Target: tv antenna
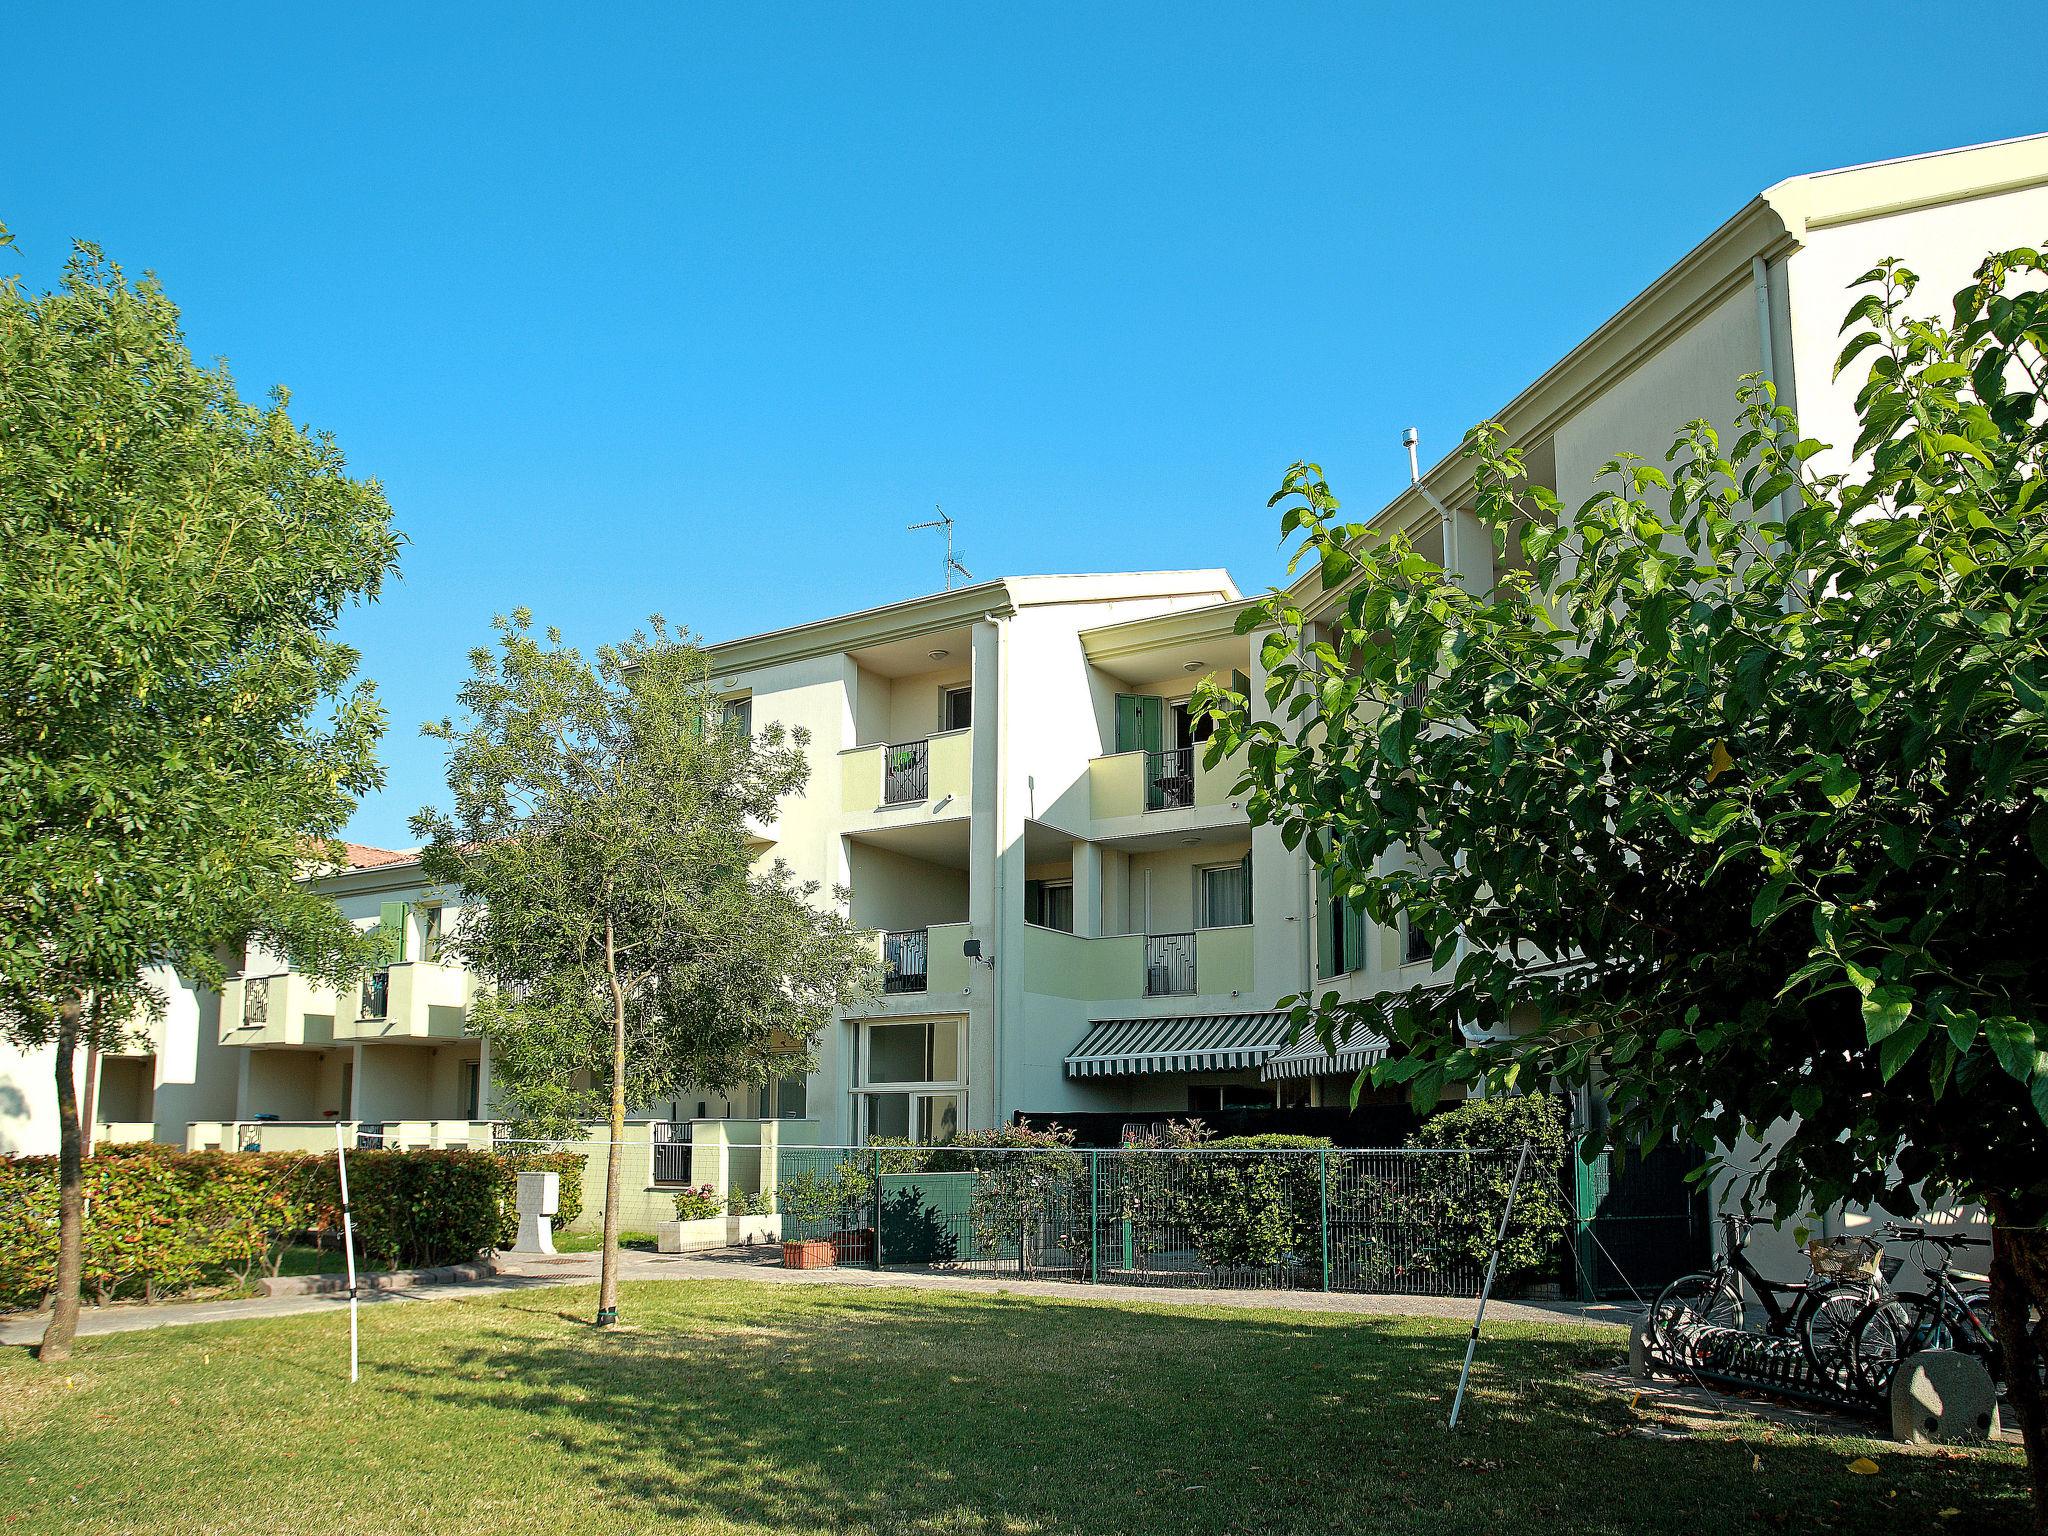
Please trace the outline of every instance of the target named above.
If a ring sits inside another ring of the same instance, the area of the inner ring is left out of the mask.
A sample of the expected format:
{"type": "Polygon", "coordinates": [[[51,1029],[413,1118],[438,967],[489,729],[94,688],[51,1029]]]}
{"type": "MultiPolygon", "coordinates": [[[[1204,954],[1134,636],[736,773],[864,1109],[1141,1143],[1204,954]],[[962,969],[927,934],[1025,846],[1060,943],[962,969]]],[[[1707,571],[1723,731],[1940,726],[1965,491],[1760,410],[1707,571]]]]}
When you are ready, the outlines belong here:
{"type": "Polygon", "coordinates": [[[972,581],[972,575],[955,555],[953,545],[954,520],[944,513],[942,506],[935,504],[936,519],[909,526],[908,531],[919,531],[942,528],[945,540],[944,562],[942,569],[943,589],[951,590],[955,574],[972,581]]]}

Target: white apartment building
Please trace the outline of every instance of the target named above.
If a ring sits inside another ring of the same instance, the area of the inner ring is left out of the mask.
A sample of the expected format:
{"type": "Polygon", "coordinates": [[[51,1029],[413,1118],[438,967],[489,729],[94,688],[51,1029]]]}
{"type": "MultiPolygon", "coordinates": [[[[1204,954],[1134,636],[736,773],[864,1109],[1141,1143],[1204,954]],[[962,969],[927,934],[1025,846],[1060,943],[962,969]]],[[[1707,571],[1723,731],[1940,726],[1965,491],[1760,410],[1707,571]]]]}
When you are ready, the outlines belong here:
{"type": "MultiPolygon", "coordinates": [[[[931,1140],[1027,1114],[1145,1116],[1338,1103],[1377,1042],[1363,1041],[1333,1060],[1311,1042],[1288,1047],[1274,1001],[1318,981],[1355,996],[1428,976],[1404,939],[1320,901],[1307,859],[1248,823],[1230,765],[1204,767],[1185,704],[1199,679],[1238,676],[1259,690],[1257,638],[1233,632],[1246,600],[1222,570],[1168,570],[1117,575],[1034,576],[990,582],[711,646],[717,690],[735,716],[810,730],[811,782],[758,832],[759,853],[847,895],[887,963],[889,988],[827,1029],[808,1076],[727,1100],[701,1096],[649,1108],[663,1122],[747,1117],[829,1145],[885,1135],[931,1140]]],[[[1845,446],[1853,440],[1853,382],[1831,378],[1850,280],[1887,255],[1921,273],[1920,305],[1939,310],[1987,251],[2048,238],[2048,135],[1791,178],[1761,193],[1496,414],[1569,505],[1617,450],[1659,459],[1679,425],[1696,417],[1732,423],[1739,376],[1764,372],[1812,436],[1845,446]]],[[[101,1134],[234,1145],[258,1115],[317,1128],[335,1119],[401,1127],[403,1141],[461,1141],[492,1116],[488,1052],[462,1028],[471,983],[435,958],[435,925],[450,922],[460,894],[426,889],[410,856],[368,850],[322,883],[358,922],[402,925],[408,953],[368,999],[327,994],[254,954],[221,998],[181,1001],[148,1056],[100,1063],[101,1134]]],[[[1376,537],[1399,529],[1477,588],[1493,580],[1491,544],[1473,518],[1467,466],[1453,454],[1423,477],[1450,521],[1417,489],[1402,493],[1371,520],[1376,537]]],[[[0,1058],[0,1151],[43,1149],[54,1141],[46,1063],[0,1058]]],[[[1292,594],[1311,616],[1329,601],[1303,583],[1292,594]]]]}

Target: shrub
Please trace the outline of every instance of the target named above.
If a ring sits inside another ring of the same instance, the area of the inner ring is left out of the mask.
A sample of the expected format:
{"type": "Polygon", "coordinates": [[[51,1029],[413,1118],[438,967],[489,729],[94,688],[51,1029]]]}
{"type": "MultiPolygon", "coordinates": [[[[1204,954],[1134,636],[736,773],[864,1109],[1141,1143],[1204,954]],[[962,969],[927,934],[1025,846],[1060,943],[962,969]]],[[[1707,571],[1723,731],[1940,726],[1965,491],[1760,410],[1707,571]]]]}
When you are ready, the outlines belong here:
{"type": "Polygon", "coordinates": [[[734,1189],[728,1193],[725,1208],[727,1214],[733,1216],[760,1216],[770,1214],[770,1203],[766,1196],[758,1193],[734,1189]]]}
{"type": "MultiPolygon", "coordinates": [[[[84,1286],[103,1302],[133,1295],[145,1300],[274,1271],[285,1246],[308,1233],[336,1240],[342,1225],[334,1156],[221,1152],[187,1153],[155,1144],[103,1150],[84,1160],[84,1286]]],[[[365,1151],[348,1156],[354,1231],[365,1264],[438,1264],[472,1259],[487,1246],[499,1224],[503,1173],[500,1160],[487,1153],[460,1151],[365,1151]]],[[[0,1305],[35,1305],[48,1291],[54,1279],[57,1207],[55,1158],[0,1159],[0,1305]]]]}
{"type": "Polygon", "coordinates": [[[1476,1099],[1432,1116],[1407,1139],[1414,1147],[1467,1147],[1502,1152],[1479,1167],[1473,1180],[1449,1167],[1427,1173],[1410,1204],[1412,1218],[1433,1225],[1446,1249],[1468,1260],[1483,1263],[1489,1253],[1524,1140],[1532,1146],[1501,1255],[1501,1279],[1508,1283],[1556,1270],[1572,1215],[1565,1198],[1564,1173],[1571,1140],[1566,1116],[1558,1100],[1533,1093],[1476,1099]]]}
{"type": "Polygon", "coordinates": [[[720,1216],[724,1212],[716,1196],[714,1186],[708,1183],[701,1186],[686,1188],[678,1192],[674,1198],[676,1216],[679,1221],[695,1221],[720,1216]]]}
{"type": "Polygon", "coordinates": [[[525,1171],[558,1173],[558,1209],[552,1224],[557,1231],[569,1228],[581,1214],[586,1154],[562,1151],[522,1151],[496,1154],[502,1169],[500,1203],[501,1211],[495,1246],[508,1249],[516,1240],[518,1223],[517,1206],[517,1173],[525,1171]]]}

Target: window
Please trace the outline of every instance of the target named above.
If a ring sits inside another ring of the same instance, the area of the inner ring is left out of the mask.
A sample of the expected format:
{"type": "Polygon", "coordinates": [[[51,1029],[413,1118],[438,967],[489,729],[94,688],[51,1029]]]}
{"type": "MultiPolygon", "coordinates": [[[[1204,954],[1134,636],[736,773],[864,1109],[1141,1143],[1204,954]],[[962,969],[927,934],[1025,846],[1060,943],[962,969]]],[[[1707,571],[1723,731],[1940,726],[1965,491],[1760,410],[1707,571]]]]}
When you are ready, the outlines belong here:
{"type": "Polygon", "coordinates": [[[953,1140],[960,1130],[960,1025],[956,1020],[869,1024],[863,1031],[860,1085],[856,1097],[861,1139],[902,1138],[921,1144],[939,1144],[953,1140]]]}
{"type": "Polygon", "coordinates": [[[1238,1108],[1271,1108],[1275,1101],[1274,1089],[1270,1086],[1255,1084],[1225,1084],[1221,1085],[1193,1085],[1188,1090],[1188,1106],[1191,1111],[1217,1111],[1238,1108]]]}
{"type": "Polygon", "coordinates": [[[1401,921],[1403,944],[1403,964],[1423,963],[1432,960],[1433,948],[1427,934],[1415,926],[1411,918],[1404,915],[1401,921]]]}
{"type": "Polygon", "coordinates": [[[942,732],[969,728],[972,718],[972,689],[970,684],[943,689],[940,725],[942,732]]]}
{"type": "Polygon", "coordinates": [[[808,1079],[802,1071],[796,1071],[749,1091],[756,1117],[763,1119],[801,1119],[806,1117],[808,1079]]]}
{"type": "Polygon", "coordinates": [[[463,1063],[461,1071],[463,1100],[466,1106],[464,1113],[466,1119],[475,1120],[479,1114],[481,1091],[481,1073],[479,1063],[463,1063]]]}
{"type": "Polygon", "coordinates": [[[1074,932],[1074,896],[1072,880],[1027,880],[1025,918],[1027,923],[1068,933],[1074,932]]]}
{"type": "Polygon", "coordinates": [[[728,730],[739,734],[752,735],[751,696],[744,696],[725,700],[721,705],[720,716],[722,725],[728,730]]]}
{"type": "Polygon", "coordinates": [[[1248,852],[1240,861],[1232,864],[1200,868],[1197,872],[1198,926],[1208,928],[1245,925],[1251,922],[1251,885],[1250,856],[1248,852]]]}
{"type": "Polygon", "coordinates": [[[419,907],[421,939],[419,953],[421,960],[430,963],[440,961],[444,930],[443,919],[443,909],[437,905],[419,907]]]}

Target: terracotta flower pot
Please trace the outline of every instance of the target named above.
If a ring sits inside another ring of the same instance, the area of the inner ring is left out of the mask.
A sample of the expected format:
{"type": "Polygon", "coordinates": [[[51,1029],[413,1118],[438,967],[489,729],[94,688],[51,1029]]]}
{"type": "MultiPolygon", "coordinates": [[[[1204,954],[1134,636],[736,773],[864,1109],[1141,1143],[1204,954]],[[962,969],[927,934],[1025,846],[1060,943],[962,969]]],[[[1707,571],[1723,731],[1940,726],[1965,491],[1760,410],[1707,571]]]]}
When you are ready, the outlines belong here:
{"type": "Polygon", "coordinates": [[[794,1269],[833,1267],[837,1261],[833,1243],[820,1239],[786,1241],[782,1244],[783,1266],[794,1269]]]}

